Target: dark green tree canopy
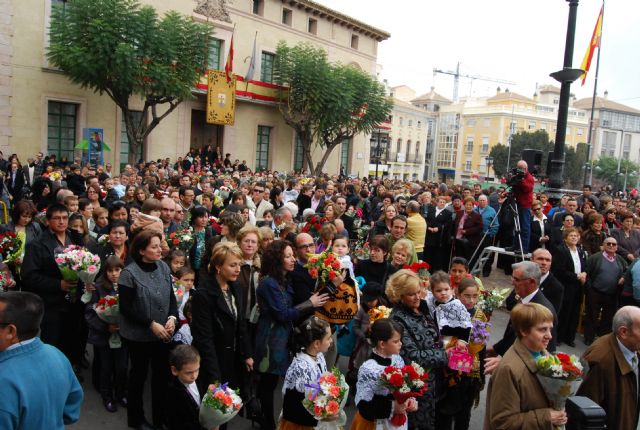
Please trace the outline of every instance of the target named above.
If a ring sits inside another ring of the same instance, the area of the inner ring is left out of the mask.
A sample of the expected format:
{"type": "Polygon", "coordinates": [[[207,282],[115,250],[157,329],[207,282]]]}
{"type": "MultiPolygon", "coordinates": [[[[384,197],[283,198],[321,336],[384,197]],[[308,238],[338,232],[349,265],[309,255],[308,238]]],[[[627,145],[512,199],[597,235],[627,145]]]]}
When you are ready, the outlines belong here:
{"type": "Polygon", "coordinates": [[[374,77],[352,66],[329,63],[326,52],[322,49],[305,43],[290,47],[284,42],[280,42],[277,49],[274,67],[275,83],[287,87],[288,91],[282,91],[279,108],[286,123],[296,131],[302,143],[303,149],[303,164],[312,174],[319,175],[333,149],[344,140],[362,133],[368,134],[388,117],[392,107],[391,100],[386,96],[384,88],[374,77]],[[314,163],[312,152],[314,144],[323,149],[319,162],[314,163]]]}
{"type": "Polygon", "coordinates": [[[205,70],[208,56],[208,43],[212,29],[210,25],[198,23],[174,11],[169,12],[160,19],[152,6],[142,6],[137,0],[74,0],[52,9],[50,36],[51,42],[47,55],[52,65],[62,70],[70,80],[84,88],[89,88],[101,94],[106,93],[123,111],[131,147],[130,163],[138,147],[158,123],[174,110],[182,100],[193,97],[192,92],[205,70]],[[129,101],[132,96],[140,96],[144,101],[142,119],[134,124],[134,115],[129,109],[129,101]],[[162,114],[157,111],[158,105],[166,105],[162,114]]]}

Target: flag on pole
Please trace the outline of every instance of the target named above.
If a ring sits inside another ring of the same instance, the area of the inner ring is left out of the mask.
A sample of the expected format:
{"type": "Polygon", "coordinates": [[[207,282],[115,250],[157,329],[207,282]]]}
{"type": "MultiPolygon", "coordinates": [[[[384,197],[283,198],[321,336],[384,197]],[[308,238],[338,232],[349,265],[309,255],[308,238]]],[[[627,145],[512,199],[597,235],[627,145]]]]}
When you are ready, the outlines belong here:
{"type": "Polygon", "coordinates": [[[257,32],[256,32],[251,56],[249,65],[247,73],[245,76],[244,81],[247,82],[251,80],[253,80],[253,78],[255,71],[256,58],[257,46],[256,44],[257,40],[257,32]]]}
{"type": "Polygon", "coordinates": [[[227,58],[227,60],[225,66],[225,73],[227,82],[231,82],[232,78],[233,66],[233,57],[234,53],[233,40],[234,35],[232,33],[232,37],[230,43],[229,52],[227,58]]]}
{"type": "Polygon", "coordinates": [[[582,81],[581,85],[583,86],[585,83],[588,71],[589,71],[593,55],[596,48],[600,48],[602,25],[604,3],[601,8],[595,28],[589,45],[584,57],[581,65],[581,69],[584,70],[584,74],[582,76],[582,81]]]}

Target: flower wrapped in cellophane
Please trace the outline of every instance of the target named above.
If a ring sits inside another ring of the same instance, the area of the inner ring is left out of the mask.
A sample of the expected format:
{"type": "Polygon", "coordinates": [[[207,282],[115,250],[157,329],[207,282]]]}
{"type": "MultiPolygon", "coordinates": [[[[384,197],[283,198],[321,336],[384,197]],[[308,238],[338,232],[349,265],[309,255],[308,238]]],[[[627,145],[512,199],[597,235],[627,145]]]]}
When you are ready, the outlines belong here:
{"type": "MultiPolygon", "coordinates": [[[[94,306],[94,310],[99,318],[104,322],[108,324],[119,324],[120,317],[119,306],[119,297],[108,295],[99,300],[94,306]]],[[[118,333],[111,333],[109,340],[109,345],[111,349],[121,348],[121,339],[118,333]]]]}
{"type": "MultiPolygon", "coordinates": [[[[427,390],[427,384],[428,374],[418,363],[413,363],[402,367],[390,366],[386,367],[380,377],[380,384],[384,387],[388,389],[398,403],[403,403],[411,397],[421,397],[427,390]]],[[[393,426],[398,427],[404,426],[407,421],[407,414],[394,414],[390,421],[393,426]]]]}
{"type": "Polygon", "coordinates": [[[554,409],[559,410],[563,410],[567,399],[575,394],[581,383],[584,372],[584,367],[577,356],[559,352],[558,354],[543,355],[536,360],[536,364],[537,370],[536,375],[549,401],[554,409]]]}
{"type": "Polygon", "coordinates": [[[305,409],[319,422],[315,429],[331,430],[345,425],[346,421],[346,415],[343,410],[348,396],[349,388],[344,376],[338,369],[334,368],[331,372],[327,372],[321,375],[316,383],[312,384],[305,384],[306,390],[304,399],[302,402],[305,409]]]}
{"type": "MultiPolygon", "coordinates": [[[[99,273],[101,262],[99,256],[89,252],[86,248],[75,245],[71,245],[56,255],[55,261],[64,279],[72,282],[80,280],[85,284],[92,284],[99,273]]],[[[85,290],[80,300],[86,304],[91,301],[92,293],[85,290]]],[[[70,289],[69,296],[71,301],[75,302],[75,289],[70,289]]]]}
{"type": "Polygon", "coordinates": [[[199,413],[199,421],[202,426],[209,429],[219,426],[226,423],[232,419],[237,415],[243,404],[242,400],[237,391],[230,388],[227,383],[221,385],[216,383],[209,386],[201,402],[199,413]]]}
{"type": "Polygon", "coordinates": [[[369,319],[370,323],[373,324],[376,320],[384,318],[389,318],[391,311],[391,309],[383,305],[372,308],[368,311],[369,319]]]}

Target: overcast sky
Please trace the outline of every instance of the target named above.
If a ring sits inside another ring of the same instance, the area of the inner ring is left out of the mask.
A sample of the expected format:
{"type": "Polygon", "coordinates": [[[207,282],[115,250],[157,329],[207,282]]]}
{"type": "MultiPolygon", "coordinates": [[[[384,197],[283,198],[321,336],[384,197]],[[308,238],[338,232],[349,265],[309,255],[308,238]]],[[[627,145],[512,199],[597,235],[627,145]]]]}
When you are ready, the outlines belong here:
{"type": "MultiPolygon", "coordinates": [[[[465,79],[460,79],[459,96],[494,94],[498,85],[529,97],[533,95],[536,85],[554,84],[560,86],[548,74],[562,68],[569,11],[568,2],[564,0],[386,0],[316,0],[318,2],[390,33],[391,38],[379,44],[378,62],[382,67],[382,78],[386,78],[391,86],[406,84],[421,94],[428,91],[433,84],[441,95],[452,98],[453,76],[439,74],[434,77],[433,68],[455,70],[457,61],[461,63],[461,74],[476,75],[516,82],[516,85],[465,79]]],[[[610,99],[640,109],[640,3],[636,0],[608,0],[605,7],[598,91],[599,97],[608,89],[610,99]]],[[[579,2],[573,64],[573,68],[579,68],[593,31],[602,2],[598,0],[583,0],[579,2]]],[[[593,95],[597,51],[584,87],[577,81],[571,89],[578,99],[593,95]]]]}

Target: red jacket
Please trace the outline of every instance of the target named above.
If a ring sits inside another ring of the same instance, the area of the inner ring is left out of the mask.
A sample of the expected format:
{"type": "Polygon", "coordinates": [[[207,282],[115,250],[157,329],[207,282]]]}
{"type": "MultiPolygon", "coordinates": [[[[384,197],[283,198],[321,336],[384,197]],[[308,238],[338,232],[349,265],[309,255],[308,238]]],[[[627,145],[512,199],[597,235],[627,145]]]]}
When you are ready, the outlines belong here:
{"type": "Polygon", "coordinates": [[[533,191],[535,180],[533,176],[527,171],[524,178],[520,183],[513,187],[513,191],[518,205],[522,208],[526,208],[530,209],[532,205],[533,199],[533,191]]]}

